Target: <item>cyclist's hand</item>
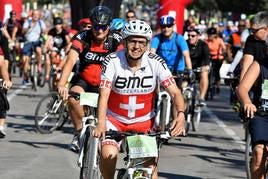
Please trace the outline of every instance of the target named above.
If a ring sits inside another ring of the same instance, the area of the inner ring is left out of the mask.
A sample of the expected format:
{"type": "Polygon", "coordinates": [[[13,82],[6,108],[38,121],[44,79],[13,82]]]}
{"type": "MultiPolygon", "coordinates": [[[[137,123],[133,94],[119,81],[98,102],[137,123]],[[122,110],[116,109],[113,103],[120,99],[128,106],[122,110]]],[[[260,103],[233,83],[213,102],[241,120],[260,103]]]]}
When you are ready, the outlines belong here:
{"type": "Polygon", "coordinates": [[[196,77],[195,78],[195,73],[191,70],[189,70],[189,78],[191,83],[193,83],[194,82],[196,77]]]}
{"type": "Polygon", "coordinates": [[[58,92],[63,99],[63,100],[67,100],[68,98],[68,88],[64,86],[60,86],[59,84],[58,88],[58,92]]]}
{"type": "Polygon", "coordinates": [[[244,110],[246,114],[246,117],[249,118],[253,118],[257,110],[255,105],[251,103],[245,103],[244,106],[244,110]]]}
{"type": "Polygon", "coordinates": [[[4,80],[3,85],[3,86],[5,89],[9,89],[12,85],[12,82],[9,80],[4,80]]]}
{"type": "Polygon", "coordinates": [[[92,133],[94,137],[96,137],[100,138],[105,139],[106,126],[105,123],[98,123],[96,127],[93,131],[93,133],[92,133]]]}
{"type": "Polygon", "coordinates": [[[176,136],[181,135],[185,136],[186,135],[185,128],[185,117],[184,113],[180,112],[178,115],[173,121],[170,130],[171,128],[171,134],[173,137],[176,136]]]}

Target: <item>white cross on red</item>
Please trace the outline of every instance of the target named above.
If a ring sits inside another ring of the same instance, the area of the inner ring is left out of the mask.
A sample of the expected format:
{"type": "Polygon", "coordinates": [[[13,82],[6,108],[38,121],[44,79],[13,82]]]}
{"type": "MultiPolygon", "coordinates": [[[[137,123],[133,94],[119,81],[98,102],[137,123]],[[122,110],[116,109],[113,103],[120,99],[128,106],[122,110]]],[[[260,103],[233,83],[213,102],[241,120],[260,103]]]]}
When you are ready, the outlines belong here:
{"type": "Polygon", "coordinates": [[[128,110],[128,117],[133,118],[134,116],[135,118],[136,110],[141,109],[145,108],[144,107],[144,103],[141,103],[137,104],[137,96],[130,96],[129,99],[129,103],[127,104],[120,103],[119,107],[122,109],[124,109],[128,110]]]}

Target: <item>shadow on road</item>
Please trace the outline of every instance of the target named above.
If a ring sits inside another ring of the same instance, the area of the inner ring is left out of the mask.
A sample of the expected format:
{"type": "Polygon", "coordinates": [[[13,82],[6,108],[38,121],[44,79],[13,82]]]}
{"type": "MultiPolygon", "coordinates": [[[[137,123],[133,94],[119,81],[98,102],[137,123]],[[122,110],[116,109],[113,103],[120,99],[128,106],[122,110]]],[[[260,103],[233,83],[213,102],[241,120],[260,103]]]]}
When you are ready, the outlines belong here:
{"type": "Polygon", "coordinates": [[[46,149],[46,148],[48,149],[52,147],[50,146],[53,146],[59,148],[68,149],[68,145],[70,144],[64,144],[53,142],[42,142],[26,141],[12,140],[8,142],[15,143],[20,143],[31,146],[32,147],[42,149],[46,149]]]}
{"type": "Polygon", "coordinates": [[[158,176],[161,177],[169,179],[179,179],[177,178],[182,179],[202,179],[199,177],[194,177],[185,175],[181,175],[169,173],[162,172],[158,172],[158,176]]]}

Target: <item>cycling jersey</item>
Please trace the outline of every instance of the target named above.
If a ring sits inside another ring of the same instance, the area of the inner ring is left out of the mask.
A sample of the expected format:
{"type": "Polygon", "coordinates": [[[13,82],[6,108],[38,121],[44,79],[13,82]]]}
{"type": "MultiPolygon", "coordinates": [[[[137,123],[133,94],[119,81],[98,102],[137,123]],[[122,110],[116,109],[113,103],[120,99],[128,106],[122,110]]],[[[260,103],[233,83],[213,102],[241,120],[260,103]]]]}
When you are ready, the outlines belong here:
{"type": "Polygon", "coordinates": [[[21,36],[21,25],[18,20],[15,20],[15,23],[12,19],[8,18],[5,24],[5,25],[7,29],[8,34],[11,36],[12,36],[12,33],[15,27],[19,28],[18,29],[16,36],[21,36]]]}
{"type": "Polygon", "coordinates": [[[143,122],[151,119],[155,116],[154,107],[154,100],[156,92],[156,89],[159,83],[166,88],[172,84],[176,84],[164,60],[156,54],[148,52],[144,53],[141,60],[141,65],[140,69],[135,72],[132,71],[129,66],[127,60],[125,56],[125,50],[121,50],[121,51],[108,55],[105,59],[103,63],[103,71],[102,71],[100,88],[107,88],[111,89],[111,91],[108,102],[108,107],[107,116],[111,116],[121,122],[127,124],[132,124],[138,122],[143,122]]]}
{"type": "Polygon", "coordinates": [[[208,45],[210,51],[211,59],[214,60],[223,60],[224,58],[222,51],[222,49],[224,42],[220,37],[218,37],[212,40],[207,40],[206,42],[208,45]]]}
{"type": "Polygon", "coordinates": [[[103,61],[105,56],[112,52],[116,51],[119,43],[119,40],[112,35],[109,35],[105,42],[101,44],[97,44],[94,40],[93,35],[91,30],[87,31],[83,31],[78,33],[73,39],[71,48],[78,52],[80,61],[79,68],[79,76],[89,84],[93,86],[99,86],[100,82],[101,69],[102,65],[102,61],[103,61]]]}
{"type": "Polygon", "coordinates": [[[163,35],[159,34],[154,37],[151,42],[151,48],[157,49],[156,50],[156,54],[157,54],[163,58],[164,58],[169,69],[173,72],[180,71],[184,71],[185,67],[185,60],[183,54],[184,51],[189,51],[188,48],[186,41],[183,36],[180,35],[175,32],[174,31],[170,39],[163,37],[163,35]]]}
{"type": "Polygon", "coordinates": [[[64,48],[67,44],[66,37],[67,34],[68,36],[68,32],[64,29],[59,33],[58,34],[55,28],[53,28],[48,32],[48,36],[49,35],[53,37],[53,47],[56,47],[59,51],[64,48]]]}
{"type": "Polygon", "coordinates": [[[189,40],[187,40],[187,43],[189,47],[190,56],[192,64],[193,69],[195,69],[202,66],[209,65],[210,61],[209,57],[210,55],[208,45],[203,41],[202,40],[198,40],[197,44],[195,45],[189,43],[189,40]]]}

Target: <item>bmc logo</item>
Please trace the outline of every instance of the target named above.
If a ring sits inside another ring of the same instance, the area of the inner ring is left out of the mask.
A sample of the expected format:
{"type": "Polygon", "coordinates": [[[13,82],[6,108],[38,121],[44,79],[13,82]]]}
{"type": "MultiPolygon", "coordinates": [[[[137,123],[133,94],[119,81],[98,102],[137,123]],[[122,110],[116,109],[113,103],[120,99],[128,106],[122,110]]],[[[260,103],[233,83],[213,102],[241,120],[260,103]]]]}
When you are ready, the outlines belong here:
{"type": "Polygon", "coordinates": [[[87,52],[85,55],[86,62],[87,61],[92,63],[93,62],[102,62],[104,59],[103,53],[102,55],[95,54],[97,53],[87,52]]]}
{"type": "Polygon", "coordinates": [[[116,80],[115,81],[115,87],[120,89],[129,88],[151,88],[153,83],[153,76],[136,77],[127,77],[129,78],[117,76],[116,80]]]}

